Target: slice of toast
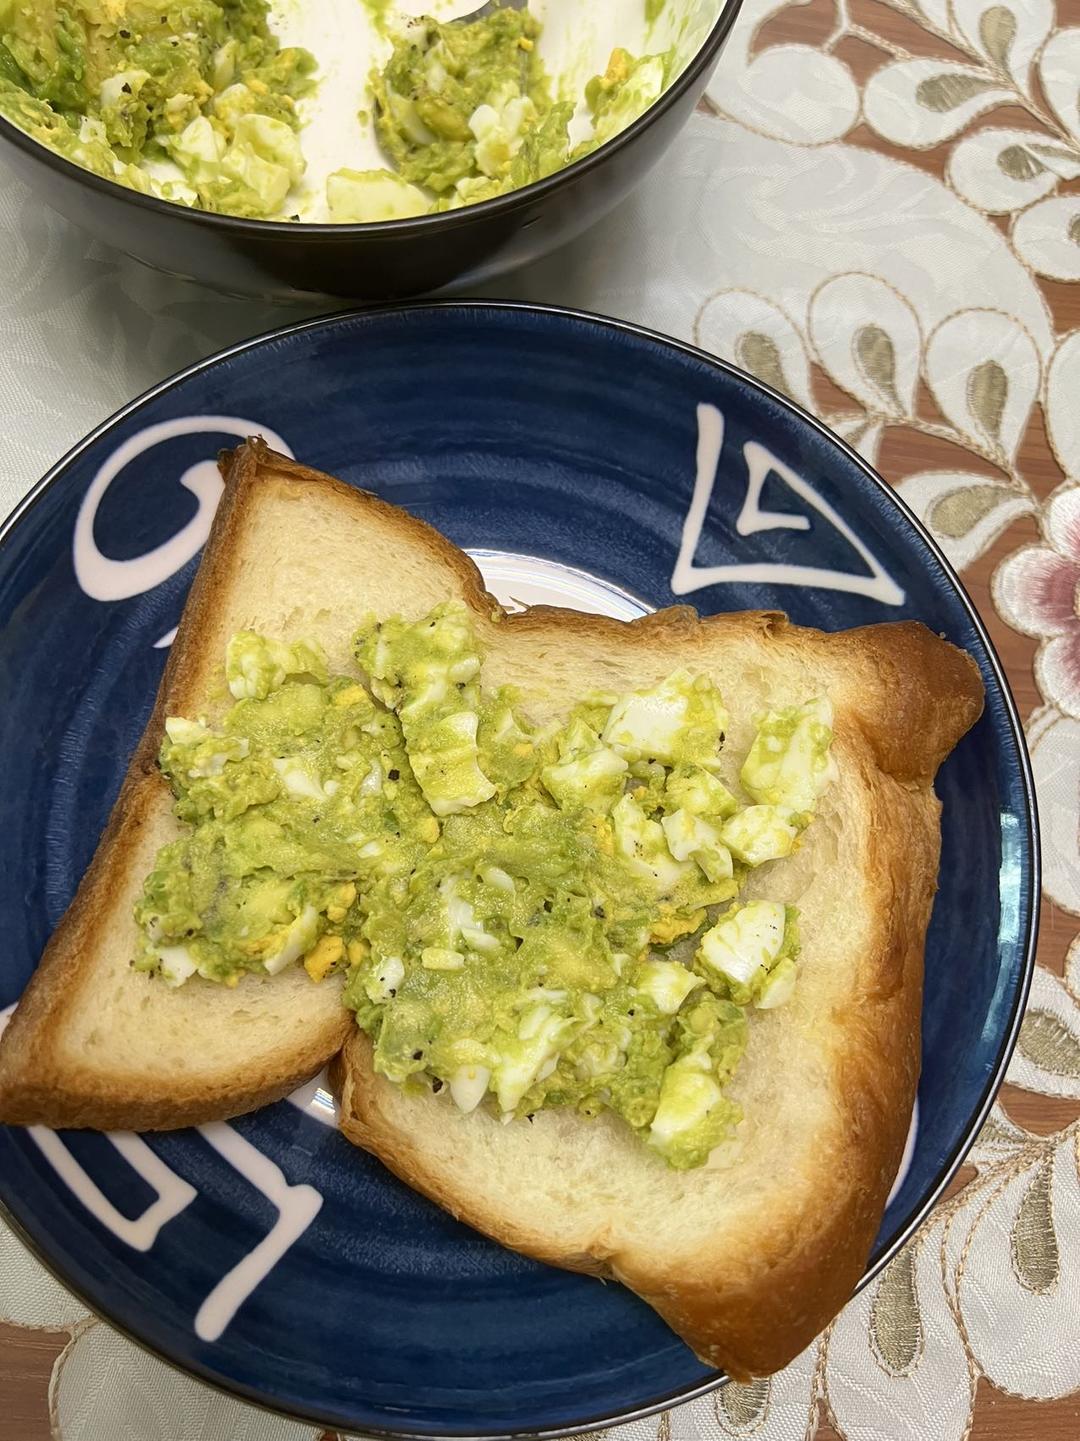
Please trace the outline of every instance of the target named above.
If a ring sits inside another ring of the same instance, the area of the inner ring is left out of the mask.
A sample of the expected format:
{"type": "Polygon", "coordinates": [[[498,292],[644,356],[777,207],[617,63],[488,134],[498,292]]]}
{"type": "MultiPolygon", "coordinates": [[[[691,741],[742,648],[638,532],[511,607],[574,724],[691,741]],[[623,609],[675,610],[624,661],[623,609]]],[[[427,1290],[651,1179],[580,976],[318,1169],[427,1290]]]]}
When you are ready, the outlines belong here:
{"type": "Polygon", "coordinates": [[[681,606],[629,623],[543,607],[508,616],[487,592],[471,560],[427,525],[381,501],[249,443],[226,460],[227,486],[150,723],[96,857],[0,1044],[0,1121],[159,1129],[240,1113],[284,1094],[349,1039],[335,1066],[345,1133],[451,1212],[509,1246],[556,1264],[622,1280],[652,1304],[703,1359],[742,1379],[787,1363],[841,1307],[861,1273],[901,1156],[917,1082],[923,946],[937,874],[939,807],[931,786],[937,767],[981,711],[982,687],[974,661],[913,622],[828,634],[796,627],[774,612],[705,617],[681,606]],[[484,655],[484,683],[517,685],[523,713],[538,723],[563,714],[584,692],[649,686],[682,665],[715,678],[733,715],[726,747],[732,785],[758,711],[824,694],[834,703],[837,780],[826,791],[797,856],[754,873],[751,891],[798,904],[803,950],[795,996],[784,1008],[752,1016],[750,1041],[732,1089],[746,1115],[736,1139],[697,1171],[672,1172],[616,1119],[551,1110],[505,1126],[482,1109],[465,1118],[441,1095],[408,1093],[373,1074],[369,1041],[353,1029],[333,981],[313,986],[300,968],[229,991],[195,978],[176,992],[131,970],[132,904],[160,842],[173,833],[169,794],[154,764],[165,713],[205,714],[226,703],[220,664],[227,636],[243,626],[321,642],[334,668],[350,669],[349,640],[362,612],[417,618],[450,597],[469,606],[484,655]]]}
{"type": "MultiPolygon", "coordinates": [[[[548,1110],[505,1125],[488,1110],[459,1115],[447,1094],[408,1092],[373,1073],[369,1038],[355,1031],[333,1069],[345,1134],[456,1216],[514,1249],[548,1262],[624,1282],[653,1306],[705,1361],[740,1379],[775,1372],[800,1352],[846,1302],[861,1275],[902,1155],[919,1075],[923,952],[939,862],[939,805],[931,785],[939,764],[982,711],[982,686],[974,661],[916,623],[886,624],[832,635],[795,627],[778,614],[754,613],[699,618],[687,607],[674,608],[631,623],[542,608],[507,616],[495,610],[468,563],[404,519],[400,554],[424,547],[428,580],[441,568],[443,590],[469,604],[484,651],[484,683],[517,685],[523,713],[540,722],[564,713],[574,699],[593,689],[617,692],[654,684],[680,665],[715,679],[733,716],[725,748],[732,770],[722,778],[737,787],[735,766],[750,744],[755,714],[824,694],[833,701],[837,779],[825,793],[797,856],[754,873],[748,892],[799,905],[802,954],[795,996],[785,1007],[752,1015],[750,1042],[731,1091],[746,1113],[736,1139],[699,1171],[672,1171],[612,1115],[590,1120],[570,1111],[548,1110]]],[[[387,609],[421,614],[430,601],[403,588],[387,609]]]]}

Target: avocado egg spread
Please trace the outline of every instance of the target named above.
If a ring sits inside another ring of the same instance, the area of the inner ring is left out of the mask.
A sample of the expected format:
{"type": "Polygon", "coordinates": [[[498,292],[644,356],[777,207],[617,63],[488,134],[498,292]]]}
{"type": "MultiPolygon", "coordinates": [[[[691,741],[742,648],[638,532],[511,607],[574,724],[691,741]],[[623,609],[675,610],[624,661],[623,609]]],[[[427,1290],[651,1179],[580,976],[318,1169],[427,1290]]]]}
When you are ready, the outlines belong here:
{"type": "Polygon", "coordinates": [[[739,1121],[739,1108],[724,1092],[746,1045],[749,1015],[787,1002],[798,980],[797,911],[777,901],[739,898],[749,871],[792,854],[832,773],[830,705],[821,697],[756,717],[756,735],[738,770],[738,797],[718,777],[729,713],[713,681],[682,669],[635,693],[585,695],[559,723],[536,727],[514,691],[485,687],[478,643],[466,609],[446,603],[419,620],[364,618],[354,638],[355,674],[332,674],[318,645],[241,632],[228,643],[224,673],[233,702],[219,723],[169,716],[160,755],[183,834],[160,851],[135,908],[141,943],[135,966],[177,987],[196,975],[225,986],[301,964],[314,984],[344,971],[344,999],[373,1043],[375,1070],[401,1085],[445,1088],[462,1113],[485,1103],[508,1119],[555,1106],[616,1113],[672,1167],[700,1166],[739,1121]]]}
{"type": "Polygon", "coordinates": [[[541,179],[603,144],[648,109],[673,77],[674,49],[637,58],[616,47],[603,74],[558,92],[536,46],[541,24],[526,11],[500,10],[475,21],[401,20],[394,31],[371,0],[380,63],[369,71],[356,60],[354,111],[343,131],[337,159],[354,161],[311,180],[303,142],[304,127],[319,102],[320,66],[306,47],[280,44],[268,0],[0,0],[0,114],[40,142],[90,171],[147,194],[191,207],[248,218],[369,222],[414,216],[485,200],[541,179]],[[357,117],[367,123],[370,113],[383,164],[364,165],[357,117]]]}

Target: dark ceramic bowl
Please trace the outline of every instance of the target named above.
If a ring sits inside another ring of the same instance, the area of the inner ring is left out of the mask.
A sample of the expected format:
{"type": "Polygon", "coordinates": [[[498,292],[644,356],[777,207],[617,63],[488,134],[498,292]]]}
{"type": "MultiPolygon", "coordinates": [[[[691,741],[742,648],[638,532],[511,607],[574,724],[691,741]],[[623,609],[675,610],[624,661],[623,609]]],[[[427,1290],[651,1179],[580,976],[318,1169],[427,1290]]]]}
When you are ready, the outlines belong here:
{"type": "Polygon", "coordinates": [[[718,16],[703,45],[680,76],[638,120],[597,151],[541,181],[492,200],[437,215],[381,223],[323,224],[249,220],[191,209],[142,194],[102,178],[57,155],[0,116],[0,144],[11,167],[51,207],[94,236],[154,268],[231,293],[287,299],[306,293],[326,294],[370,302],[391,300],[481,281],[534,260],[575,237],[610,211],[661,157],[689,117],[710,80],[723,45],[740,9],[741,0],[717,0],[718,16]]]}

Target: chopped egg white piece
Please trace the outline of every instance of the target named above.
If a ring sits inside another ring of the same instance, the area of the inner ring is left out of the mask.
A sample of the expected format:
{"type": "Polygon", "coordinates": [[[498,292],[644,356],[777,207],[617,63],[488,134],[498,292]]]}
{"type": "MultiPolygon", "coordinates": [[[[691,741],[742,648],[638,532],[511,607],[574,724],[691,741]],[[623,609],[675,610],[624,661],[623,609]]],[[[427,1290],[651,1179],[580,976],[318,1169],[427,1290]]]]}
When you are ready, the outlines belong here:
{"type": "Polygon", "coordinates": [[[198,963],[187,948],[182,946],[163,946],[156,951],[160,961],[160,973],[168,985],[174,988],[183,984],[198,969],[198,963]]]}
{"type": "Polygon", "coordinates": [[[678,1012],[686,998],[693,990],[704,983],[701,977],[696,975],[679,962],[652,960],[643,965],[636,982],[636,988],[651,999],[661,1014],[672,1015],[678,1012]]]}
{"type": "Polygon", "coordinates": [[[764,1010],[776,1008],[786,1003],[794,992],[797,976],[797,967],[790,958],[785,958],[774,967],[766,978],[756,1001],[757,1008],[764,1010]]]}
{"type": "Polygon", "coordinates": [[[454,1072],[449,1081],[450,1094],[455,1104],[463,1113],[468,1114],[474,1110],[486,1094],[491,1075],[490,1069],[480,1065],[467,1065],[459,1068],[454,1072]]]}
{"type": "Polygon", "coordinates": [[[404,978],[405,970],[402,958],[398,956],[390,956],[383,960],[373,977],[365,981],[364,986],[365,991],[371,1001],[376,1004],[384,1003],[392,998],[404,978]]]}
{"type": "Polygon", "coordinates": [[[616,850],[637,874],[652,879],[658,895],[668,895],[688,872],[689,864],[677,861],[670,853],[661,824],[648,818],[636,800],[631,795],[624,795],[612,811],[616,850]]]}
{"type": "Polygon", "coordinates": [[[720,838],[736,858],[748,865],[755,866],[790,855],[799,833],[793,812],[785,807],[770,805],[752,805],[741,810],[724,822],[720,831],[720,838]]]}
{"type": "Polygon", "coordinates": [[[835,763],[830,752],[833,718],[832,706],[827,699],[818,698],[799,706],[768,713],[761,722],[740,774],[741,783],[755,801],[804,813],[812,812],[822,790],[835,777],[835,763]]]}
{"type": "Polygon", "coordinates": [[[786,922],[786,907],[781,903],[757,899],[735,908],[716,923],[703,937],[697,953],[698,959],[710,968],[738,984],[748,984],[763,966],[768,969],[783,945],[786,922]]]}
{"type": "Polygon", "coordinates": [[[508,1042],[492,1069],[492,1087],[496,1094],[500,1108],[505,1113],[512,1113],[526,1092],[540,1077],[540,1073],[549,1062],[557,1062],[559,1049],[572,1023],[551,1010],[549,1006],[540,1004],[527,1011],[519,1024],[517,1040],[508,1042]]]}
{"type": "Polygon", "coordinates": [[[287,791],[293,795],[323,801],[325,795],[322,785],[295,757],[274,759],[273,765],[287,791]]]}
{"type": "Polygon", "coordinates": [[[264,961],[264,968],[274,976],[296,961],[312,947],[317,939],[318,927],[318,914],[315,908],[308,904],[291,924],[287,930],[284,944],[278,952],[264,961]]]}

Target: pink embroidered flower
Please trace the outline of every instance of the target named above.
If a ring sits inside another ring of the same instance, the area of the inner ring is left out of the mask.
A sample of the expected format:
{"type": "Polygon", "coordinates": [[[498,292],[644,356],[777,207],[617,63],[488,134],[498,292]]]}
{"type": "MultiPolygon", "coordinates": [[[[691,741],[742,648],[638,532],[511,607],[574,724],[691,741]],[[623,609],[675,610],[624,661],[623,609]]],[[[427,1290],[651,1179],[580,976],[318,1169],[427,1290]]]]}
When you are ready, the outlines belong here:
{"type": "Polygon", "coordinates": [[[994,602],[1001,616],[1016,629],[1042,641],[1035,664],[1036,679],[1043,697],[1069,716],[1080,718],[1080,485],[1070,484],[1056,491],[1042,510],[1041,527],[1048,545],[1026,546],[1004,560],[995,575],[993,585],[994,602]]]}

